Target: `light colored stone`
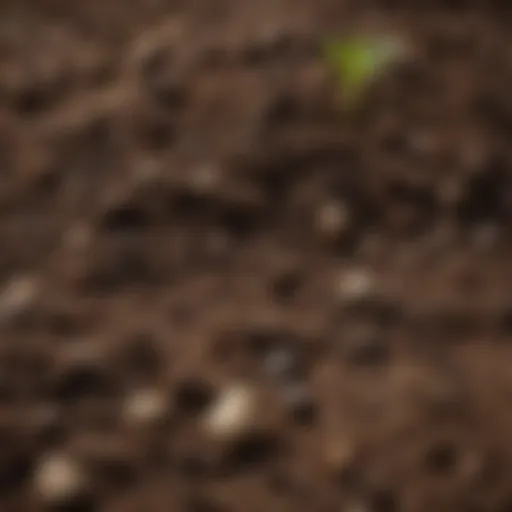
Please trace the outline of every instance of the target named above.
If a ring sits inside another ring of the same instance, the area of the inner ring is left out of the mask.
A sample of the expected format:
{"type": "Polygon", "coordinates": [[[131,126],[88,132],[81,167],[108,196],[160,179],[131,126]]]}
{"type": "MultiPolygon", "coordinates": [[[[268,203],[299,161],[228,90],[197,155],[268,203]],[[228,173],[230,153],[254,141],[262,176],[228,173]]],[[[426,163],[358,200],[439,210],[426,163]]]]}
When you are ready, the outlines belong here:
{"type": "Polygon", "coordinates": [[[375,288],[375,282],[372,274],[369,270],[362,268],[355,268],[345,272],[338,283],[338,291],[341,299],[349,302],[361,300],[372,294],[375,288]]]}
{"type": "Polygon", "coordinates": [[[57,503],[69,500],[79,495],[87,489],[87,480],[81,468],[69,457],[65,454],[56,453],[44,456],[40,463],[35,473],[34,486],[36,491],[43,501],[50,503],[57,503]]]}
{"type": "Polygon", "coordinates": [[[37,280],[28,276],[24,276],[11,279],[0,293],[0,319],[6,320],[22,314],[32,306],[37,298],[39,287],[37,280]]]}
{"type": "Polygon", "coordinates": [[[226,440],[236,438],[245,433],[254,426],[256,415],[256,397],[255,392],[251,387],[243,385],[234,385],[222,391],[216,400],[208,411],[204,420],[204,426],[207,433],[215,439],[226,440]]]}
{"type": "Polygon", "coordinates": [[[124,406],[123,415],[126,422],[130,424],[144,424],[151,423],[160,419],[164,416],[167,410],[167,403],[164,394],[156,389],[147,388],[149,389],[140,389],[133,392],[126,398],[124,406]]]}
{"type": "Polygon", "coordinates": [[[339,237],[349,228],[350,216],[348,209],[342,202],[331,201],[326,203],[317,211],[316,226],[321,235],[328,239],[334,239],[339,237]]]}

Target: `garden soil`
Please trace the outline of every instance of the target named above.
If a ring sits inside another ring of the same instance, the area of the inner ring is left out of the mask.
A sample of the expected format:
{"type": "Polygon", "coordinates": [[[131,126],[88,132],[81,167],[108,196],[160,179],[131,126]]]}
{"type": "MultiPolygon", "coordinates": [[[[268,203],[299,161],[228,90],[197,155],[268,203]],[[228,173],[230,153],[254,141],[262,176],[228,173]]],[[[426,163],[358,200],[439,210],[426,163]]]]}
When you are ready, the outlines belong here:
{"type": "Polygon", "coordinates": [[[512,9],[507,1],[423,0],[87,0],[5,0],[0,9],[0,510],[7,512],[71,511],[82,512],[512,512],[512,228],[512,9]],[[407,55],[373,81],[359,105],[346,105],[341,85],[322,53],[327,41],[351,34],[388,34],[403,42],[407,55]]]}

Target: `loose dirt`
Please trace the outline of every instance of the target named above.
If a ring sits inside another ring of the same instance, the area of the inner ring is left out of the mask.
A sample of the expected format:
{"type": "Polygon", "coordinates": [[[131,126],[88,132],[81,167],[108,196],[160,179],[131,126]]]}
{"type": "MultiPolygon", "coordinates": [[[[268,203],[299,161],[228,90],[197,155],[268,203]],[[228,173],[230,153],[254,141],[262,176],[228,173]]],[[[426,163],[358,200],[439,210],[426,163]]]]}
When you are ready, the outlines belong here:
{"type": "Polygon", "coordinates": [[[0,14],[0,505],[2,511],[201,512],[509,512],[512,508],[512,291],[511,238],[512,204],[512,43],[510,6],[504,1],[176,0],[104,1],[3,1],[0,14]],[[371,87],[359,112],[346,114],[341,89],[321,53],[324,42],[333,36],[365,32],[389,32],[405,40],[413,57],[393,68],[371,87]]]}

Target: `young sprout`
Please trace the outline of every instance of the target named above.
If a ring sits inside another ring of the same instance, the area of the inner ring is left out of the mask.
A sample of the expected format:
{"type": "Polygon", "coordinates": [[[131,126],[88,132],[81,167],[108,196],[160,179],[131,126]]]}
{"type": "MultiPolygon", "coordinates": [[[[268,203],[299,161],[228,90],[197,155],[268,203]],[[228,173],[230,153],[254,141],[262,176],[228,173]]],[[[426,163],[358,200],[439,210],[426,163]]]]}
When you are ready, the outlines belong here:
{"type": "Polygon", "coordinates": [[[325,53],[327,59],[336,74],[342,88],[344,101],[347,107],[355,106],[371,84],[391,65],[404,57],[404,45],[398,39],[387,36],[362,36],[333,40],[327,43],[325,53]]]}

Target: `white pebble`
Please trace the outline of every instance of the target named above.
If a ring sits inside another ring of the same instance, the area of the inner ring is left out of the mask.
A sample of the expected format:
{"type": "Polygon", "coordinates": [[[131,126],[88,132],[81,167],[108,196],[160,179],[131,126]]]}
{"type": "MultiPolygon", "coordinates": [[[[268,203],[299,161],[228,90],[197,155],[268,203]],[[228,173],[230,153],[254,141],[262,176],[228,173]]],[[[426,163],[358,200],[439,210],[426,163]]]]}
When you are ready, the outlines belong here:
{"type": "Polygon", "coordinates": [[[348,301],[357,301],[363,299],[372,293],[375,285],[373,277],[370,272],[364,269],[354,269],[348,271],[342,277],[338,284],[338,291],[341,298],[348,301]]]}
{"type": "Polygon", "coordinates": [[[56,503],[72,499],[82,493],[86,488],[86,479],[84,473],[72,459],[64,454],[52,454],[46,456],[41,462],[37,470],[34,483],[36,491],[45,502],[56,503]]]}
{"type": "Polygon", "coordinates": [[[207,413],[205,419],[205,429],[211,436],[217,439],[230,439],[235,438],[246,432],[254,425],[255,417],[256,401],[255,392],[247,386],[238,385],[229,388],[222,392],[207,413]]]}
{"type": "Polygon", "coordinates": [[[8,319],[16,316],[22,314],[30,308],[36,300],[39,287],[35,279],[28,277],[21,277],[19,278],[14,278],[8,283],[0,294],[0,319],[8,319]]]}
{"type": "Polygon", "coordinates": [[[134,392],[128,396],[125,402],[123,414],[126,421],[131,424],[139,424],[150,423],[158,420],[164,416],[167,409],[167,405],[164,394],[155,389],[142,389],[134,392]]]}

